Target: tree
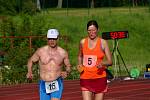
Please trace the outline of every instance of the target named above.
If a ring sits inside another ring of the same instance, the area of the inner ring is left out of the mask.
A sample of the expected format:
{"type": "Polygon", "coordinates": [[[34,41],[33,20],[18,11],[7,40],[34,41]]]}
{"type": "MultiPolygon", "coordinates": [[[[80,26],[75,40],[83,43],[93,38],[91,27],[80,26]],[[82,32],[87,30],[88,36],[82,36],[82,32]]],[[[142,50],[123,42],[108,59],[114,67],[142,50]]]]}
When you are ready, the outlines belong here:
{"type": "Polygon", "coordinates": [[[137,4],[138,0],[132,0],[132,5],[133,7],[138,5],[138,2],[137,4]]]}
{"type": "Polygon", "coordinates": [[[90,7],[93,8],[95,7],[95,0],[91,0],[90,7]]]}
{"type": "Polygon", "coordinates": [[[0,5],[1,3],[0,9],[0,13],[3,14],[11,15],[15,15],[23,13],[26,14],[30,14],[32,15],[36,12],[37,8],[36,10],[36,6],[35,2],[34,2],[31,0],[0,0],[0,5]]]}
{"type": "Polygon", "coordinates": [[[41,5],[40,0],[37,0],[37,9],[40,10],[41,10],[41,5]]]}
{"type": "Polygon", "coordinates": [[[62,8],[62,6],[63,0],[58,0],[58,3],[57,8],[62,8]]]}

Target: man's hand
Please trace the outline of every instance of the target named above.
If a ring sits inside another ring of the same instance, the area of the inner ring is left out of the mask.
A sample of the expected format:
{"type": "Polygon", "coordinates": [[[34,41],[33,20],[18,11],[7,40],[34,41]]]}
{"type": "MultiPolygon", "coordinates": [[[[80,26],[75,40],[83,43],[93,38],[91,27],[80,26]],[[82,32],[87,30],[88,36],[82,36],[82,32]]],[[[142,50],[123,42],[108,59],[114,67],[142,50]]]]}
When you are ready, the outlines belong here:
{"type": "Polygon", "coordinates": [[[26,76],[28,80],[29,79],[32,79],[33,77],[33,76],[32,72],[28,72],[26,76]]]}
{"type": "Polygon", "coordinates": [[[84,69],[83,65],[79,65],[78,64],[77,69],[81,74],[84,70],[84,69]]]}
{"type": "Polygon", "coordinates": [[[66,78],[68,75],[67,71],[62,71],[61,74],[62,78],[66,78]]]}

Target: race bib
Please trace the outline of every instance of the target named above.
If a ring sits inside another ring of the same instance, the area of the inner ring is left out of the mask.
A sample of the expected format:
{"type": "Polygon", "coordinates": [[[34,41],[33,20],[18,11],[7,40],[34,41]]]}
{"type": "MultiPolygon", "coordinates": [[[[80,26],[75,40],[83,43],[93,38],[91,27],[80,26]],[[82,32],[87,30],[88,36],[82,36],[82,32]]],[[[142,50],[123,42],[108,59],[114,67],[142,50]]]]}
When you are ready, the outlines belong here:
{"type": "Polygon", "coordinates": [[[58,82],[56,79],[55,81],[49,82],[45,82],[45,85],[46,93],[51,93],[57,91],[59,91],[59,87],[58,82]]]}
{"type": "Polygon", "coordinates": [[[83,60],[83,65],[88,67],[92,67],[96,65],[97,60],[97,56],[93,55],[84,55],[83,60]]]}

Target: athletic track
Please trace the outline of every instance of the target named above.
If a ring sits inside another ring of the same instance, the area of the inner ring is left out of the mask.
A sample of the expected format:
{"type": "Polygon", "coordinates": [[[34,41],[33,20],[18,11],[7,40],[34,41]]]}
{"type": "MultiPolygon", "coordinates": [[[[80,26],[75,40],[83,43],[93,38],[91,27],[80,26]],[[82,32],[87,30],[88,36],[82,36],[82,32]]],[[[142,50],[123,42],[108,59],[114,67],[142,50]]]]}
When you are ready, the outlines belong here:
{"type": "MultiPolygon", "coordinates": [[[[114,80],[113,82],[109,83],[109,89],[105,96],[104,100],[150,100],[150,79],[143,79],[139,80],[130,80],[126,81],[120,80],[114,80]]],[[[0,86],[0,100],[39,100],[38,91],[38,85],[35,83],[28,83],[24,84],[7,86],[0,86]]],[[[62,100],[82,100],[82,98],[79,84],[79,80],[65,80],[64,83],[64,91],[63,95],[62,100]]]]}

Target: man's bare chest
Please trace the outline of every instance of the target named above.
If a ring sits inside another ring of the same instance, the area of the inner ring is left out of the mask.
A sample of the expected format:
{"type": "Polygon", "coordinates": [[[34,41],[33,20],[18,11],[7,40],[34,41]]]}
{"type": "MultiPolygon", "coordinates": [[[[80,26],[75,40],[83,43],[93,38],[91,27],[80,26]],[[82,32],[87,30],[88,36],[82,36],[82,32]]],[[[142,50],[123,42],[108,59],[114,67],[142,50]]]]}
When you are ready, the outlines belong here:
{"type": "Polygon", "coordinates": [[[41,54],[40,58],[40,62],[45,65],[48,64],[52,63],[57,64],[58,64],[58,65],[62,63],[64,58],[61,54],[57,52],[53,53],[46,52],[46,53],[41,54]]]}

